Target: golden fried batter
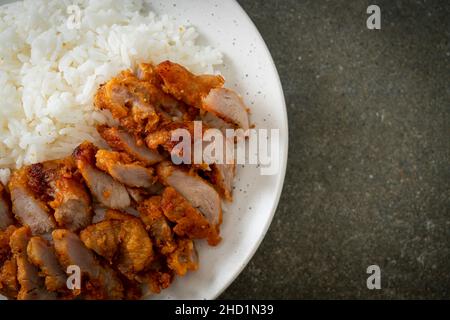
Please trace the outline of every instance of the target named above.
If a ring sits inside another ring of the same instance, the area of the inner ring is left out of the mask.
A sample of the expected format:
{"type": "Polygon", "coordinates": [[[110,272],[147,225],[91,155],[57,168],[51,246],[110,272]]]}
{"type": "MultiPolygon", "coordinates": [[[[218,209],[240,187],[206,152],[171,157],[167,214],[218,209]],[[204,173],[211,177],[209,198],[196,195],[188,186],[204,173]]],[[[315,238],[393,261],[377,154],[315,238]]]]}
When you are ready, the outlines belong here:
{"type": "Polygon", "coordinates": [[[3,265],[0,269],[0,293],[6,296],[6,297],[16,299],[19,289],[17,278],[17,266],[15,257],[10,259],[5,261],[3,265]]]}
{"type": "Polygon", "coordinates": [[[150,234],[155,242],[156,246],[162,254],[166,255],[174,251],[176,247],[176,245],[173,238],[173,234],[168,222],[162,211],[161,206],[161,196],[154,196],[138,204],[138,209],[141,218],[150,234]]]}
{"type": "Polygon", "coordinates": [[[167,261],[168,265],[176,274],[180,276],[184,276],[188,271],[194,271],[198,269],[198,255],[194,245],[193,241],[189,239],[177,239],[177,249],[172,253],[168,256],[167,261]]]}
{"type": "Polygon", "coordinates": [[[156,66],[156,71],[163,81],[163,89],[167,92],[188,105],[200,108],[202,104],[202,99],[208,95],[211,89],[216,88],[221,88],[225,82],[222,76],[204,75],[197,76],[187,70],[187,69],[180,65],[169,61],[165,61],[156,66]]]}
{"type": "Polygon", "coordinates": [[[173,230],[179,236],[185,236],[191,239],[207,239],[210,245],[217,245],[221,239],[215,227],[210,226],[206,218],[202,215],[200,211],[196,209],[172,187],[167,187],[162,194],[161,207],[165,215],[168,219],[176,224],[173,230]]]}
{"type": "MultiPolygon", "coordinates": [[[[133,279],[137,273],[145,269],[153,259],[153,250],[151,241],[142,223],[136,218],[125,218],[121,215],[119,219],[110,216],[111,219],[105,220],[90,226],[83,230],[80,234],[80,238],[87,247],[106,259],[112,264],[116,265],[119,270],[129,279],[133,279]]],[[[113,210],[109,214],[117,214],[113,210]]]]}

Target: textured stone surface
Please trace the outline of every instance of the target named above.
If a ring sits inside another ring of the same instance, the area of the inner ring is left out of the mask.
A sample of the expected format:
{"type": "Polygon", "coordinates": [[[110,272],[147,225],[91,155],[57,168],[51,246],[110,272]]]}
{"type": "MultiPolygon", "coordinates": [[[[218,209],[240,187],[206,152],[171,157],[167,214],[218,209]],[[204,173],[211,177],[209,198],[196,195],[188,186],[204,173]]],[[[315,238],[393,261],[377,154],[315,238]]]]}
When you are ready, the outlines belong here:
{"type": "Polygon", "coordinates": [[[450,5],[449,1],[376,1],[382,11],[382,30],[374,31],[366,29],[366,9],[370,2],[363,1],[283,0],[238,0],[256,24],[267,43],[277,65],[286,95],[290,129],[290,149],[288,169],[283,195],[272,225],[262,245],[248,267],[220,298],[450,298],[450,5]],[[372,292],[366,288],[366,267],[377,263],[382,269],[382,290],[372,292]]]}

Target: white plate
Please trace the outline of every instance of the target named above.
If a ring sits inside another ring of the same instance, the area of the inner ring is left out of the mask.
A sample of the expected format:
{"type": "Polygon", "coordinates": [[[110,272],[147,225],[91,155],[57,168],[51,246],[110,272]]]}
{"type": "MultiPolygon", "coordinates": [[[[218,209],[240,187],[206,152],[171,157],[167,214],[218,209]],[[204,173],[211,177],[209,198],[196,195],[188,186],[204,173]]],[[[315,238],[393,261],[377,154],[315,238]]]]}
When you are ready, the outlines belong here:
{"type": "MultiPolygon", "coordinates": [[[[257,250],[271,222],[281,194],[286,168],[288,145],[287,113],[280,80],[271,56],[259,32],[238,3],[233,0],[170,0],[158,1],[150,0],[151,8],[158,14],[167,14],[173,17],[181,24],[189,23],[195,26],[202,37],[200,42],[218,48],[224,55],[225,66],[220,70],[227,80],[226,86],[236,90],[243,96],[251,111],[251,121],[259,128],[280,129],[280,169],[276,175],[262,176],[259,169],[254,166],[239,167],[235,184],[234,203],[224,208],[224,221],[221,229],[222,243],[214,248],[208,247],[204,241],[199,242],[197,247],[200,257],[200,269],[196,272],[192,272],[182,278],[177,278],[171,287],[154,297],[158,299],[215,299],[227,288],[243,269],[257,250]]],[[[12,1],[0,1],[0,4],[12,1]]]]}

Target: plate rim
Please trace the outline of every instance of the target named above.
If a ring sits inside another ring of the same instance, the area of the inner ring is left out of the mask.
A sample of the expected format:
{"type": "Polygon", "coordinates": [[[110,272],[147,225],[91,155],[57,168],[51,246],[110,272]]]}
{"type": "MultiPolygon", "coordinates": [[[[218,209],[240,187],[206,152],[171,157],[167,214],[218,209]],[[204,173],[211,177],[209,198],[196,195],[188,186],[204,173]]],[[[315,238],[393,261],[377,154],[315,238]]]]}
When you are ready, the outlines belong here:
{"type": "Polygon", "coordinates": [[[285,136],[284,143],[281,147],[282,153],[284,157],[281,162],[280,172],[277,180],[275,201],[273,203],[269,217],[266,221],[262,232],[260,236],[254,244],[252,249],[239,267],[225,284],[211,299],[215,300],[223,294],[245,269],[258,250],[268,231],[277,210],[283,189],[287,168],[289,145],[289,129],[286,100],[280,76],[272,55],[264,39],[253,21],[237,0],[232,0],[237,9],[240,10],[244,17],[246,17],[248,21],[253,28],[254,33],[257,35],[269,59],[269,63],[275,75],[277,84],[277,89],[281,94],[281,99],[283,110],[282,120],[285,124],[285,128],[279,128],[285,136]]]}

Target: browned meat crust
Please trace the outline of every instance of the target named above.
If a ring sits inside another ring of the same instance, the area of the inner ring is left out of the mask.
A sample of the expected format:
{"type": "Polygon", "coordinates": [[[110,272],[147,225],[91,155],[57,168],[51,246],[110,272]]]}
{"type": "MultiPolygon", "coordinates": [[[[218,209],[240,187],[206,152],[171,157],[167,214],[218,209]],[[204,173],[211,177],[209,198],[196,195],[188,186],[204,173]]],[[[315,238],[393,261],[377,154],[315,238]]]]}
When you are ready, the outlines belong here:
{"type": "Polygon", "coordinates": [[[98,254],[108,260],[111,264],[116,266],[119,271],[129,279],[134,279],[136,273],[143,271],[149,265],[153,258],[153,252],[152,243],[140,220],[134,217],[125,215],[114,211],[107,212],[107,220],[98,223],[90,226],[83,230],[80,234],[81,239],[87,247],[93,250],[98,254]]]}
{"type": "Polygon", "coordinates": [[[93,252],[86,247],[77,235],[67,230],[58,229],[52,232],[55,250],[59,261],[64,268],[66,268],[71,265],[76,265],[80,267],[83,276],[82,295],[87,299],[122,299],[124,296],[124,287],[118,276],[112,268],[105,264],[102,264],[95,256],[93,252]]]}
{"type": "Polygon", "coordinates": [[[191,239],[207,239],[210,245],[217,245],[221,239],[215,226],[211,226],[207,220],[200,211],[196,209],[172,187],[167,187],[162,195],[161,206],[163,213],[170,221],[176,223],[176,224],[173,230],[179,237],[187,237],[191,239]]]}
{"type": "Polygon", "coordinates": [[[172,252],[176,249],[176,244],[174,240],[172,230],[161,208],[161,204],[162,196],[154,196],[139,204],[138,209],[140,216],[151,236],[155,244],[158,249],[162,254],[166,255],[172,252]]]}
{"type": "Polygon", "coordinates": [[[177,99],[182,101],[188,105],[200,108],[202,104],[202,99],[208,95],[211,89],[215,88],[219,88],[223,86],[224,80],[222,76],[204,75],[196,76],[180,65],[169,61],[164,61],[157,66],[156,69],[157,74],[163,79],[163,90],[172,95],[177,99]]]}
{"type": "Polygon", "coordinates": [[[107,207],[117,209],[125,208],[129,206],[131,202],[127,191],[124,185],[117,181],[107,174],[98,169],[95,165],[95,156],[98,150],[99,149],[89,142],[85,142],[76,148],[73,154],[78,169],[82,175],[91,192],[100,203],[107,207]]]}
{"type": "Polygon", "coordinates": [[[12,216],[11,207],[9,196],[3,185],[0,182],[0,230],[3,230],[14,223],[13,214],[12,216]]]}
{"type": "Polygon", "coordinates": [[[26,167],[14,172],[11,177],[9,184],[9,189],[11,193],[12,210],[17,220],[23,225],[29,226],[34,234],[39,234],[48,232],[52,230],[56,227],[56,223],[50,209],[40,196],[36,194],[28,184],[28,176],[30,167],[26,167]]]}

